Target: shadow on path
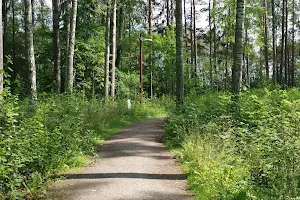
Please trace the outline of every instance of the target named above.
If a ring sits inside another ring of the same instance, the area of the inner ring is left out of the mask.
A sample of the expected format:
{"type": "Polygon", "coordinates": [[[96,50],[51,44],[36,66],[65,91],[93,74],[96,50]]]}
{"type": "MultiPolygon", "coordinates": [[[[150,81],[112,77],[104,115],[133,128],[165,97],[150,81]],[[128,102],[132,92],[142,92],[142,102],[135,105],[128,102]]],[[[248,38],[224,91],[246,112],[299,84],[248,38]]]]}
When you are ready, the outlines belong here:
{"type": "Polygon", "coordinates": [[[155,174],[137,173],[93,173],[89,174],[67,174],[66,177],[68,179],[96,179],[115,178],[124,178],[143,179],[152,179],[171,180],[185,180],[186,178],[186,176],[182,174],[155,174]]]}

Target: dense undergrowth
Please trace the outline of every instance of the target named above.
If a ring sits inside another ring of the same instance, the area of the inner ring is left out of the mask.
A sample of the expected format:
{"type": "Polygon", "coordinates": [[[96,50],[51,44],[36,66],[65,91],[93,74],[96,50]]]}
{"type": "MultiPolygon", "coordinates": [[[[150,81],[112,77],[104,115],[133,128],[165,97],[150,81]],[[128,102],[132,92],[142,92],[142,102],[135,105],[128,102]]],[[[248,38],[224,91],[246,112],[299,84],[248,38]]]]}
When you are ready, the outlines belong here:
{"type": "Polygon", "coordinates": [[[96,142],[103,139],[114,132],[130,123],[151,117],[162,116],[166,115],[165,105],[170,101],[164,98],[159,100],[145,101],[142,106],[137,102],[132,102],[132,110],[127,110],[127,100],[120,100],[104,103],[97,100],[89,100],[82,96],[78,95],[66,96],[67,95],[55,96],[48,95],[40,98],[38,109],[34,113],[29,106],[28,101],[19,101],[16,96],[6,95],[0,103],[0,199],[23,199],[21,198],[37,199],[42,197],[44,192],[44,186],[51,175],[55,174],[59,170],[75,166],[79,163],[77,157],[84,155],[91,155],[95,152],[96,142]]]}
{"type": "Polygon", "coordinates": [[[181,161],[188,174],[188,180],[197,198],[205,200],[212,199],[300,199],[300,93],[299,89],[292,89],[287,91],[262,89],[244,92],[241,97],[241,111],[240,116],[232,116],[229,111],[231,102],[229,94],[208,94],[201,96],[191,94],[186,100],[185,104],[181,110],[173,113],[165,126],[167,143],[178,152],[181,161]]]}

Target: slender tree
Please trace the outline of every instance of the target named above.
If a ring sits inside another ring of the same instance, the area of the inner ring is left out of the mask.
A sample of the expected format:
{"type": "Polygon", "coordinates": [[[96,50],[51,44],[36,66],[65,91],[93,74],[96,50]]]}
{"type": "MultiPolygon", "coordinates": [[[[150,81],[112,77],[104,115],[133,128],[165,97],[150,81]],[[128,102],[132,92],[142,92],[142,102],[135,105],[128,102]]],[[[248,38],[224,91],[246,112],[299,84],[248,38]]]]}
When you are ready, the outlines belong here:
{"type": "MultiPolygon", "coordinates": [[[[213,69],[216,77],[217,73],[217,44],[216,29],[217,25],[216,24],[216,0],[213,0],[212,5],[212,12],[211,14],[213,27],[212,32],[213,30],[213,56],[212,54],[213,58],[213,69]]],[[[214,77],[213,80],[217,82],[217,80],[214,80],[214,77]]]]}
{"type": "Polygon", "coordinates": [[[3,92],[3,75],[4,73],[3,68],[4,70],[3,65],[3,38],[2,21],[2,0],[0,0],[0,96],[3,92]]]}
{"type": "Polygon", "coordinates": [[[77,0],[72,0],[71,18],[70,23],[70,30],[68,56],[68,72],[67,89],[68,93],[72,93],[73,92],[74,78],[74,68],[73,70],[74,64],[74,59],[75,47],[76,27],[77,9],[77,0]]]}
{"type": "Polygon", "coordinates": [[[237,0],[236,13],[236,19],[235,34],[234,55],[233,53],[234,59],[233,58],[232,77],[232,82],[233,104],[235,111],[239,112],[239,97],[240,93],[241,75],[241,71],[243,56],[243,36],[244,30],[243,32],[244,20],[244,9],[245,5],[244,0],[237,0]]]}
{"type": "Polygon", "coordinates": [[[196,27],[196,11],[195,0],[192,0],[193,6],[193,34],[194,38],[193,43],[194,56],[193,54],[194,60],[193,58],[194,62],[193,64],[194,66],[194,72],[193,72],[195,77],[197,77],[198,73],[197,75],[197,42],[196,27]]]}
{"type": "Polygon", "coordinates": [[[268,47],[268,0],[264,0],[263,3],[264,1],[264,54],[265,64],[266,74],[266,78],[269,79],[269,67],[268,60],[269,62],[268,55],[269,54],[268,47]]]}
{"type": "Polygon", "coordinates": [[[177,106],[179,106],[183,104],[184,100],[184,75],[183,56],[182,46],[183,40],[183,36],[182,17],[182,0],[176,0],[176,79],[177,77],[176,86],[176,98],[177,106]]]}
{"type": "Polygon", "coordinates": [[[170,7],[171,5],[170,14],[170,22],[173,26],[174,24],[175,16],[174,12],[175,14],[174,1],[176,0],[170,0],[170,7]]]}
{"type": "MultiPolygon", "coordinates": [[[[64,22],[64,27],[66,35],[66,53],[67,57],[69,55],[70,37],[70,20],[71,4],[71,0],[67,0],[63,3],[65,3],[65,8],[64,6],[65,11],[64,22]]],[[[68,72],[68,58],[66,59],[65,68],[65,92],[69,91],[68,90],[68,79],[69,81],[68,72]]]]}
{"type": "Polygon", "coordinates": [[[54,66],[55,74],[56,86],[56,90],[57,94],[60,94],[61,90],[61,58],[60,39],[60,33],[59,29],[60,15],[60,0],[52,0],[53,16],[53,48],[54,66]]]}
{"type": "Polygon", "coordinates": [[[112,21],[111,25],[112,31],[112,53],[111,70],[111,96],[114,97],[115,97],[115,80],[116,62],[116,15],[117,9],[116,0],[113,0],[112,11],[112,21]]]}
{"type": "MultiPolygon", "coordinates": [[[[246,55],[246,59],[245,57],[246,61],[246,84],[249,85],[250,85],[250,78],[249,63],[249,53],[247,49],[246,55]]],[[[245,33],[245,41],[247,45],[249,42],[248,30],[246,28],[245,33]]]]}
{"type": "MultiPolygon", "coordinates": [[[[152,4],[152,0],[148,0],[148,30],[149,38],[152,39],[152,23],[153,13],[152,9],[153,5],[152,4]]],[[[150,97],[152,100],[153,96],[153,79],[152,62],[152,47],[153,45],[151,44],[150,61],[151,62],[150,65],[150,97]]]]}
{"type": "Polygon", "coordinates": [[[32,25],[34,28],[35,24],[35,7],[36,1],[35,0],[31,0],[32,10],[32,25]]]}
{"type": "Polygon", "coordinates": [[[289,58],[288,53],[288,1],[286,0],[285,3],[286,4],[285,7],[285,32],[284,37],[285,41],[284,44],[285,42],[284,51],[285,51],[284,56],[285,54],[284,61],[284,72],[285,74],[284,79],[284,83],[282,84],[288,85],[288,56],[289,58]]]}
{"type": "Polygon", "coordinates": [[[105,41],[105,98],[107,99],[109,95],[109,72],[110,50],[110,0],[107,0],[107,5],[106,20],[106,24],[105,41]]]}
{"type": "Polygon", "coordinates": [[[280,85],[283,85],[283,75],[284,61],[285,53],[284,53],[285,37],[285,7],[286,5],[285,0],[282,0],[282,33],[281,37],[282,35],[281,42],[281,53],[280,62],[281,60],[280,65],[280,70],[279,77],[278,77],[280,85]]]}
{"type": "MultiPolygon", "coordinates": [[[[116,54],[117,52],[116,59],[116,67],[119,68],[121,67],[122,56],[123,48],[123,37],[124,21],[125,15],[124,11],[124,7],[122,6],[118,9],[117,20],[117,47],[116,54]]],[[[122,1],[121,3],[123,3],[122,1]]]]}
{"type": "Polygon", "coordinates": [[[166,0],[166,15],[167,27],[171,26],[170,25],[170,2],[169,1],[171,0],[166,0]]]}
{"type": "Polygon", "coordinates": [[[277,78],[276,79],[278,71],[277,66],[277,41],[276,28],[277,30],[276,22],[275,5],[275,0],[273,0],[271,1],[272,7],[272,44],[273,50],[272,54],[273,66],[273,83],[275,83],[277,78]]]}
{"type": "Polygon", "coordinates": [[[12,46],[13,50],[13,54],[12,58],[13,60],[12,59],[13,63],[13,67],[15,70],[16,57],[15,42],[15,34],[16,36],[15,31],[15,1],[13,0],[11,0],[12,8],[12,41],[13,45],[12,43],[13,47],[12,46]]]}
{"type": "Polygon", "coordinates": [[[35,108],[37,105],[37,94],[36,75],[36,69],[35,60],[34,49],[33,32],[32,7],[31,0],[25,0],[25,31],[26,35],[27,55],[27,59],[29,70],[29,78],[30,84],[31,100],[32,104],[35,108]]]}
{"type": "Polygon", "coordinates": [[[209,56],[210,72],[210,86],[212,90],[213,88],[213,72],[212,57],[212,25],[211,21],[212,16],[211,5],[211,0],[209,0],[209,56]]]}
{"type": "Polygon", "coordinates": [[[297,85],[295,83],[295,22],[296,18],[295,9],[295,0],[292,1],[293,6],[292,21],[292,53],[291,58],[292,56],[291,60],[292,64],[291,62],[291,71],[290,75],[291,79],[291,86],[295,87],[293,86],[297,85]]]}
{"type": "MultiPolygon", "coordinates": [[[[190,44],[192,45],[190,45],[191,53],[190,51],[191,55],[190,53],[191,59],[190,57],[191,61],[191,68],[193,68],[194,62],[194,40],[195,36],[194,38],[193,23],[194,25],[193,20],[194,15],[193,10],[193,0],[190,0],[190,42],[191,40],[190,44]]],[[[194,75],[193,70],[192,71],[191,69],[189,77],[190,76],[192,77],[194,75]]]]}

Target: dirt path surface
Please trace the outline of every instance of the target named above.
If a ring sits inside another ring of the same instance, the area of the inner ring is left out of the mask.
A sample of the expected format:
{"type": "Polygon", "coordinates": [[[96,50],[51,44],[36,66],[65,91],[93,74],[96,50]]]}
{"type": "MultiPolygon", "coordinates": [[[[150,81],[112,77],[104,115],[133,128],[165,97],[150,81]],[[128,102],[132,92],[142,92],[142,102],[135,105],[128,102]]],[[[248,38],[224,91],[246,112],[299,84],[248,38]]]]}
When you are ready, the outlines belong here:
{"type": "Polygon", "coordinates": [[[95,163],[85,167],[84,170],[75,174],[69,174],[67,180],[59,181],[54,187],[55,192],[60,193],[60,199],[73,200],[153,200],[192,200],[193,196],[186,191],[186,178],[175,159],[173,159],[174,155],[167,151],[162,142],[162,133],[163,119],[151,119],[129,126],[113,136],[98,149],[100,160],[95,163]]]}

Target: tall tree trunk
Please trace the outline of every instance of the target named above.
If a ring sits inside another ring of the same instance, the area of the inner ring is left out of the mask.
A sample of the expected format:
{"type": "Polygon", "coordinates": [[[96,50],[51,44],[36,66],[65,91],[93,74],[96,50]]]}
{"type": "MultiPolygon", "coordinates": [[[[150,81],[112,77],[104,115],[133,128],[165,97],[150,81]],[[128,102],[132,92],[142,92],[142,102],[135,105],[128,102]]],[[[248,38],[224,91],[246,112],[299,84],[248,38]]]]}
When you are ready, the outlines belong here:
{"type": "Polygon", "coordinates": [[[169,1],[171,0],[166,0],[166,13],[167,27],[171,26],[170,25],[170,5],[169,1]]]}
{"type": "Polygon", "coordinates": [[[59,29],[60,15],[60,0],[52,0],[53,14],[53,50],[55,77],[56,83],[56,87],[55,87],[57,95],[58,94],[60,94],[61,90],[61,58],[60,39],[60,33],[59,29]]]}
{"type": "Polygon", "coordinates": [[[170,13],[171,11],[170,16],[170,22],[173,26],[174,25],[174,21],[175,15],[174,16],[175,11],[174,8],[175,10],[174,5],[174,1],[176,0],[170,0],[171,5],[169,6],[171,6],[170,13]]]}
{"type": "Polygon", "coordinates": [[[71,0],[66,0],[65,5],[65,12],[64,23],[64,27],[66,35],[66,53],[65,70],[65,89],[64,87],[65,92],[68,92],[68,79],[69,81],[68,74],[68,57],[69,53],[70,39],[70,20],[71,4],[71,0]]]}
{"type": "MultiPolygon", "coordinates": [[[[212,14],[213,34],[213,68],[216,78],[217,79],[212,81],[216,81],[216,86],[218,87],[217,84],[218,86],[217,81],[218,83],[217,76],[217,46],[216,29],[216,0],[213,0],[212,14]]],[[[218,88],[216,89],[218,90],[218,88]]]]}
{"type": "Polygon", "coordinates": [[[211,0],[209,0],[209,44],[210,42],[209,47],[209,56],[210,72],[210,84],[212,91],[213,89],[213,71],[212,56],[212,25],[211,21],[212,16],[211,5],[211,0]]]}
{"type": "MultiPolygon", "coordinates": [[[[250,79],[249,64],[249,52],[246,52],[246,84],[249,85],[250,85],[250,79]]],[[[248,31],[246,28],[245,33],[245,40],[246,44],[248,43],[249,39],[248,35],[248,31]]]]}
{"type": "Polygon", "coordinates": [[[3,28],[2,33],[3,53],[3,57],[4,63],[8,63],[7,58],[6,59],[5,55],[8,55],[9,51],[8,40],[9,36],[8,27],[8,21],[9,11],[10,7],[9,0],[2,0],[2,5],[1,3],[2,9],[1,8],[2,14],[2,26],[3,28]]]}
{"type": "Polygon", "coordinates": [[[176,85],[176,98],[177,106],[179,106],[183,104],[184,100],[184,75],[183,56],[182,45],[183,41],[182,18],[182,0],[176,0],[176,80],[177,78],[176,85]]]}
{"type": "Polygon", "coordinates": [[[107,0],[107,7],[106,20],[106,24],[105,41],[105,99],[107,99],[109,95],[109,72],[110,50],[110,0],[107,0]]]}
{"type": "Polygon", "coordinates": [[[194,43],[193,41],[194,49],[193,47],[194,51],[194,77],[197,77],[198,76],[197,63],[197,42],[196,27],[196,13],[195,0],[191,0],[193,1],[193,27],[194,43]]]}
{"type": "Polygon", "coordinates": [[[117,26],[118,27],[117,34],[117,48],[116,63],[116,67],[119,68],[121,67],[122,54],[123,50],[123,37],[124,19],[124,7],[123,9],[122,5],[118,11],[117,26]]]}
{"type": "MultiPolygon", "coordinates": [[[[3,76],[4,72],[3,69],[4,71],[3,64],[3,37],[2,20],[2,0],[0,0],[0,7],[1,5],[0,10],[0,96],[3,92],[3,76]]],[[[0,99],[1,101],[1,96],[0,99]]]]}
{"type": "Polygon", "coordinates": [[[25,31],[26,35],[27,55],[27,59],[29,70],[30,91],[31,93],[31,102],[34,108],[37,106],[37,95],[36,76],[36,70],[35,61],[34,50],[33,33],[32,14],[32,7],[31,0],[25,0],[25,31]]]}
{"type": "Polygon", "coordinates": [[[69,42],[68,59],[68,76],[67,89],[68,93],[72,93],[73,92],[74,78],[74,68],[73,70],[74,64],[74,59],[75,47],[76,27],[77,9],[77,0],[72,0],[72,4],[70,26],[70,38],[69,42]]]}
{"type": "MultiPolygon", "coordinates": [[[[190,57],[191,55],[191,68],[193,68],[194,62],[194,47],[193,43],[194,44],[193,23],[193,0],[191,0],[190,3],[190,38],[191,42],[190,43],[191,53],[190,57]]],[[[194,73],[193,74],[193,69],[192,71],[191,69],[190,74],[189,76],[193,77],[194,73]]]]}
{"type": "MultiPolygon", "coordinates": [[[[185,52],[187,56],[188,54],[188,33],[187,28],[188,30],[187,25],[188,27],[187,23],[187,19],[186,6],[186,0],[184,0],[183,4],[184,6],[184,21],[185,19],[184,24],[184,29],[185,37],[184,35],[185,41],[185,52]]],[[[186,62],[188,69],[188,75],[190,74],[189,69],[190,71],[190,67],[188,66],[189,60],[187,57],[186,62]]]]}
{"type": "Polygon", "coordinates": [[[284,61],[285,71],[284,84],[287,85],[288,85],[288,1],[286,0],[286,4],[285,9],[286,9],[285,16],[285,56],[284,61]]]}
{"type": "Polygon", "coordinates": [[[15,45],[15,1],[13,0],[11,0],[12,8],[12,36],[13,50],[13,54],[12,58],[13,60],[12,59],[13,63],[13,69],[15,69],[16,56],[15,45]]]}
{"type": "Polygon", "coordinates": [[[117,12],[116,0],[113,0],[113,4],[112,9],[113,7],[112,18],[112,51],[112,55],[111,72],[111,96],[114,97],[115,97],[115,80],[116,56],[116,10],[117,12]]]}
{"type": "Polygon", "coordinates": [[[234,51],[234,55],[232,71],[232,87],[234,110],[235,112],[239,112],[239,101],[241,78],[241,71],[243,55],[243,39],[244,11],[244,6],[245,8],[244,0],[237,0],[236,15],[235,39],[234,51]]]}
{"type": "Polygon", "coordinates": [[[285,0],[282,0],[282,29],[281,47],[281,61],[280,65],[279,82],[282,87],[283,85],[283,76],[284,60],[284,53],[285,37],[285,9],[286,3],[285,5],[285,0]]]}
{"type": "Polygon", "coordinates": [[[292,61],[291,66],[291,86],[296,86],[295,81],[295,19],[296,21],[295,12],[295,0],[292,1],[293,6],[292,23],[292,54],[291,63],[292,61]]]}
{"type": "Polygon", "coordinates": [[[275,5],[275,0],[272,0],[271,5],[272,3],[272,43],[273,51],[272,55],[273,63],[273,81],[274,85],[276,83],[278,70],[277,69],[277,42],[276,27],[277,29],[276,22],[275,5]]]}
{"type": "Polygon", "coordinates": [[[226,53],[225,68],[225,79],[224,88],[226,92],[228,89],[228,58],[229,50],[229,46],[230,45],[226,44],[226,53]]]}
{"type": "MultiPolygon", "coordinates": [[[[148,0],[148,30],[149,38],[152,39],[152,14],[153,16],[152,9],[153,5],[152,4],[152,0],[148,0]]],[[[152,62],[152,46],[153,46],[151,42],[151,46],[150,57],[149,55],[150,59],[150,68],[149,66],[150,70],[150,97],[152,100],[153,96],[153,79],[152,62]]]]}
{"type": "Polygon", "coordinates": [[[268,59],[269,61],[268,56],[269,52],[268,51],[268,0],[264,0],[264,47],[265,61],[266,77],[267,81],[269,78],[269,70],[268,59]]]}
{"type": "Polygon", "coordinates": [[[32,23],[33,29],[35,26],[35,4],[36,4],[35,0],[31,0],[32,10],[32,23]]]}

